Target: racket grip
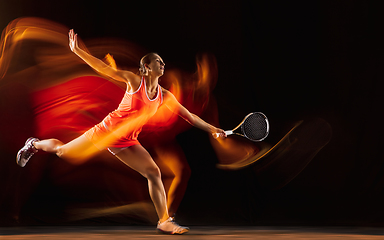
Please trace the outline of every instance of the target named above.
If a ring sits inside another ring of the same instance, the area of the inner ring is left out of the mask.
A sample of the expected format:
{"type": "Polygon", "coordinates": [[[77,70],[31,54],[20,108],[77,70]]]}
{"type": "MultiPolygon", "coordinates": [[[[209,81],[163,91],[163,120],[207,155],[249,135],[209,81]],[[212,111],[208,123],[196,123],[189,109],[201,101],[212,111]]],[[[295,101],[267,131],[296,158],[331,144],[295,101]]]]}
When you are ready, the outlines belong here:
{"type": "MultiPolygon", "coordinates": [[[[229,130],[227,131],[225,131],[225,132],[227,136],[233,134],[233,131],[229,130]]],[[[219,133],[214,133],[213,136],[216,140],[220,135],[219,133]]]]}

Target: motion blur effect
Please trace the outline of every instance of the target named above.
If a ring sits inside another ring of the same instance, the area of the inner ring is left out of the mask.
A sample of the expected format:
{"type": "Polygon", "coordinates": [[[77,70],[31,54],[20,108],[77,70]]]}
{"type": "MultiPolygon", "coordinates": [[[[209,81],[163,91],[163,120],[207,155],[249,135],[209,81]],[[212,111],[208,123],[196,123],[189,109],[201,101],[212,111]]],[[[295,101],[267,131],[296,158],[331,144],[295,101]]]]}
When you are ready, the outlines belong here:
{"type": "MultiPolygon", "coordinates": [[[[3,105],[2,137],[7,155],[13,155],[16,150],[28,136],[36,136],[42,139],[57,138],[67,142],[75,138],[102,120],[106,115],[117,107],[124,93],[123,87],[116,82],[98,75],[68,49],[68,28],[57,23],[37,18],[21,18],[10,23],[2,34],[1,76],[0,87],[3,105]]],[[[62,193],[74,196],[93,209],[91,214],[82,214],[83,217],[98,216],[94,206],[103,207],[100,211],[108,215],[112,211],[105,211],[105,206],[112,207],[148,200],[146,187],[136,173],[130,172],[115,171],[120,165],[109,154],[92,149],[76,152],[76,156],[63,161],[54,161],[57,157],[47,154],[38,154],[32,166],[18,178],[8,178],[4,187],[10,189],[13,197],[4,199],[10,215],[17,220],[23,205],[35,188],[48,183],[57,189],[64,188],[62,193]],[[19,183],[18,188],[11,188],[15,181],[19,183]],[[131,180],[142,184],[130,184],[131,180]],[[130,190],[128,186],[140,186],[130,190]],[[91,193],[86,190],[92,189],[96,192],[91,193]]],[[[174,137],[191,127],[166,108],[162,107],[143,129],[139,139],[152,155],[161,169],[168,198],[168,207],[171,213],[175,213],[185,192],[190,174],[190,170],[184,154],[174,137]]],[[[197,67],[195,73],[187,73],[177,69],[170,69],[162,78],[161,84],[172,92],[183,105],[196,114],[201,115],[209,108],[214,109],[214,102],[210,97],[217,80],[217,68],[215,59],[212,55],[202,54],[196,60],[197,67]]],[[[137,63],[144,52],[142,48],[121,40],[111,39],[97,39],[87,43],[88,49],[80,42],[83,48],[97,57],[104,58],[107,63],[114,67],[121,63],[123,69],[137,69],[137,63]]],[[[122,127],[118,132],[127,132],[137,124],[147,120],[145,114],[139,114],[137,118],[122,127]]],[[[106,147],[120,134],[115,132],[104,137],[98,145],[101,149],[106,147]]],[[[7,161],[2,161],[4,175],[10,174],[13,167],[6,157],[7,161]]],[[[212,115],[206,117],[212,121],[217,121],[217,111],[212,111],[212,115]]],[[[81,203],[64,203],[65,211],[81,203]]],[[[153,208],[145,217],[152,220],[153,208]]]]}
{"type": "MultiPolygon", "coordinates": [[[[56,223],[112,216],[120,222],[151,223],[156,222],[156,213],[149,199],[146,181],[137,173],[125,167],[105,150],[89,149],[75,153],[77,157],[62,161],[52,154],[38,153],[25,169],[19,169],[14,160],[15,154],[27,138],[33,136],[43,139],[56,138],[65,143],[77,137],[96,124],[117,107],[123,96],[125,89],[120,83],[96,74],[90,67],[69,50],[68,43],[68,28],[55,22],[37,18],[22,18],[12,21],[3,31],[1,41],[0,75],[1,125],[0,147],[2,154],[0,172],[4,179],[0,184],[5,191],[0,200],[1,220],[8,223],[12,221],[26,224],[35,222],[56,223]]],[[[226,170],[237,170],[252,167],[262,183],[271,188],[282,187],[294,178],[329,141],[332,133],[328,124],[321,119],[301,124],[277,145],[267,141],[256,143],[238,136],[217,139],[207,135],[216,158],[211,161],[226,170]],[[309,140],[315,135],[322,135],[313,145],[309,140]]],[[[139,140],[150,153],[160,168],[168,199],[168,207],[171,215],[176,213],[186,191],[191,172],[186,155],[175,137],[190,128],[189,124],[163,106],[158,111],[143,128],[139,140]]],[[[191,73],[178,68],[168,68],[161,80],[160,84],[174,94],[180,103],[192,112],[214,125],[219,126],[219,118],[217,104],[212,93],[218,79],[216,58],[209,54],[201,54],[196,57],[196,71],[191,73]]],[[[137,71],[140,58],[147,52],[145,48],[120,39],[94,39],[79,43],[81,48],[116,68],[137,71]]],[[[136,118],[113,134],[106,135],[98,145],[102,149],[106,147],[121,133],[128,132],[147,118],[145,113],[136,118]]]]}

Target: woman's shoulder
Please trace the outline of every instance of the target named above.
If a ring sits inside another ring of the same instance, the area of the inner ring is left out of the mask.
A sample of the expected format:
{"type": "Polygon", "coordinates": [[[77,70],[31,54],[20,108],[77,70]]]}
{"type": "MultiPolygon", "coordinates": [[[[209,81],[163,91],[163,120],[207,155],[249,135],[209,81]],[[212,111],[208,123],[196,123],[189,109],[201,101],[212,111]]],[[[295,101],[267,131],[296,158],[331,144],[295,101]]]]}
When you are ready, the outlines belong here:
{"type": "Polygon", "coordinates": [[[124,74],[124,79],[125,77],[126,81],[132,83],[130,84],[134,84],[139,85],[140,84],[142,80],[142,76],[140,75],[138,75],[130,71],[125,71],[124,74]]]}
{"type": "Polygon", "coordinates": [[[176,100],[177,102],[177,100],[173,93],[166,89],[162,87],[161,86],[162,92],[162,94],[165,101],[170,101],[172,102],[176,100]]]}
{"type": "Polygon", "coordinates": [[[166,89],[161,86],[160,85],[162,92],[162,93],[164,97],[173,96],[173,95],[170,91],[166,89]]]}
{"type": "Polygon", "coordinates": [[[134,92],[138,90],[141,85],[142,80],[142,76],[140,76],[136,74],[132,73],[132,74],[128,76],[128,75],[126,76],[127,82],[127,92],[134,92]]]}

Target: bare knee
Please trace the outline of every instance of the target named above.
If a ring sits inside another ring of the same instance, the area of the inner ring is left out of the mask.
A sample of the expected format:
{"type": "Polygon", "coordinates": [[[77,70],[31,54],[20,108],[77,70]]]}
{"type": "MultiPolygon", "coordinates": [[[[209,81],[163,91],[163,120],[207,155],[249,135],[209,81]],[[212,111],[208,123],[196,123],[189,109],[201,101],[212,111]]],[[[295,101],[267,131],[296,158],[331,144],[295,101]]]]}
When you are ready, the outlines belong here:
{"type": "Polygon", "coordinates": [[[64,152],[62,148],[62,146],[58,146],[57,148],[56,146],[56,155],[61,158],[64,156],[64,152]]]}
{"type": "Polygon", "coordinates": [[[154,166],[153,166],[146,168],[144,174],[143,172],[143,176],[147,178],[149,181],[153,181],[161,179],[161,172],[159,168],[154,166]]]}
{"type": "Polygon", "coordinates": [[[59,157],[63,155],[63,153],[62,148],[63,144],[60,140],[54,139],[47,139],[45,140],[37,141],[33,143],[36,149],[51,153],[54,153],[59,156],[59,157]]]}

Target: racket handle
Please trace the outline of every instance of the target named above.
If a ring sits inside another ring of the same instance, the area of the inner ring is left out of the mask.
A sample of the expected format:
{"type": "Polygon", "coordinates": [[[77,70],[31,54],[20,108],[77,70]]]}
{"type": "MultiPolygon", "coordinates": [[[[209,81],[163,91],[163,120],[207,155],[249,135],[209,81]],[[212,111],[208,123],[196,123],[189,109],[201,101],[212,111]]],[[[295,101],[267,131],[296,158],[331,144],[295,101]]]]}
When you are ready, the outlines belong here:
{"type": "MultiPolygon", "coordinates": [[[[232,130],[227,130],[229,131],[225,131],[226,135],[228,136],[234,133],[233,132],[232,130]]],[[[215,139],[216,139],[221,135],[219,133],[216,133],[212,134],[215,139]]]]}

